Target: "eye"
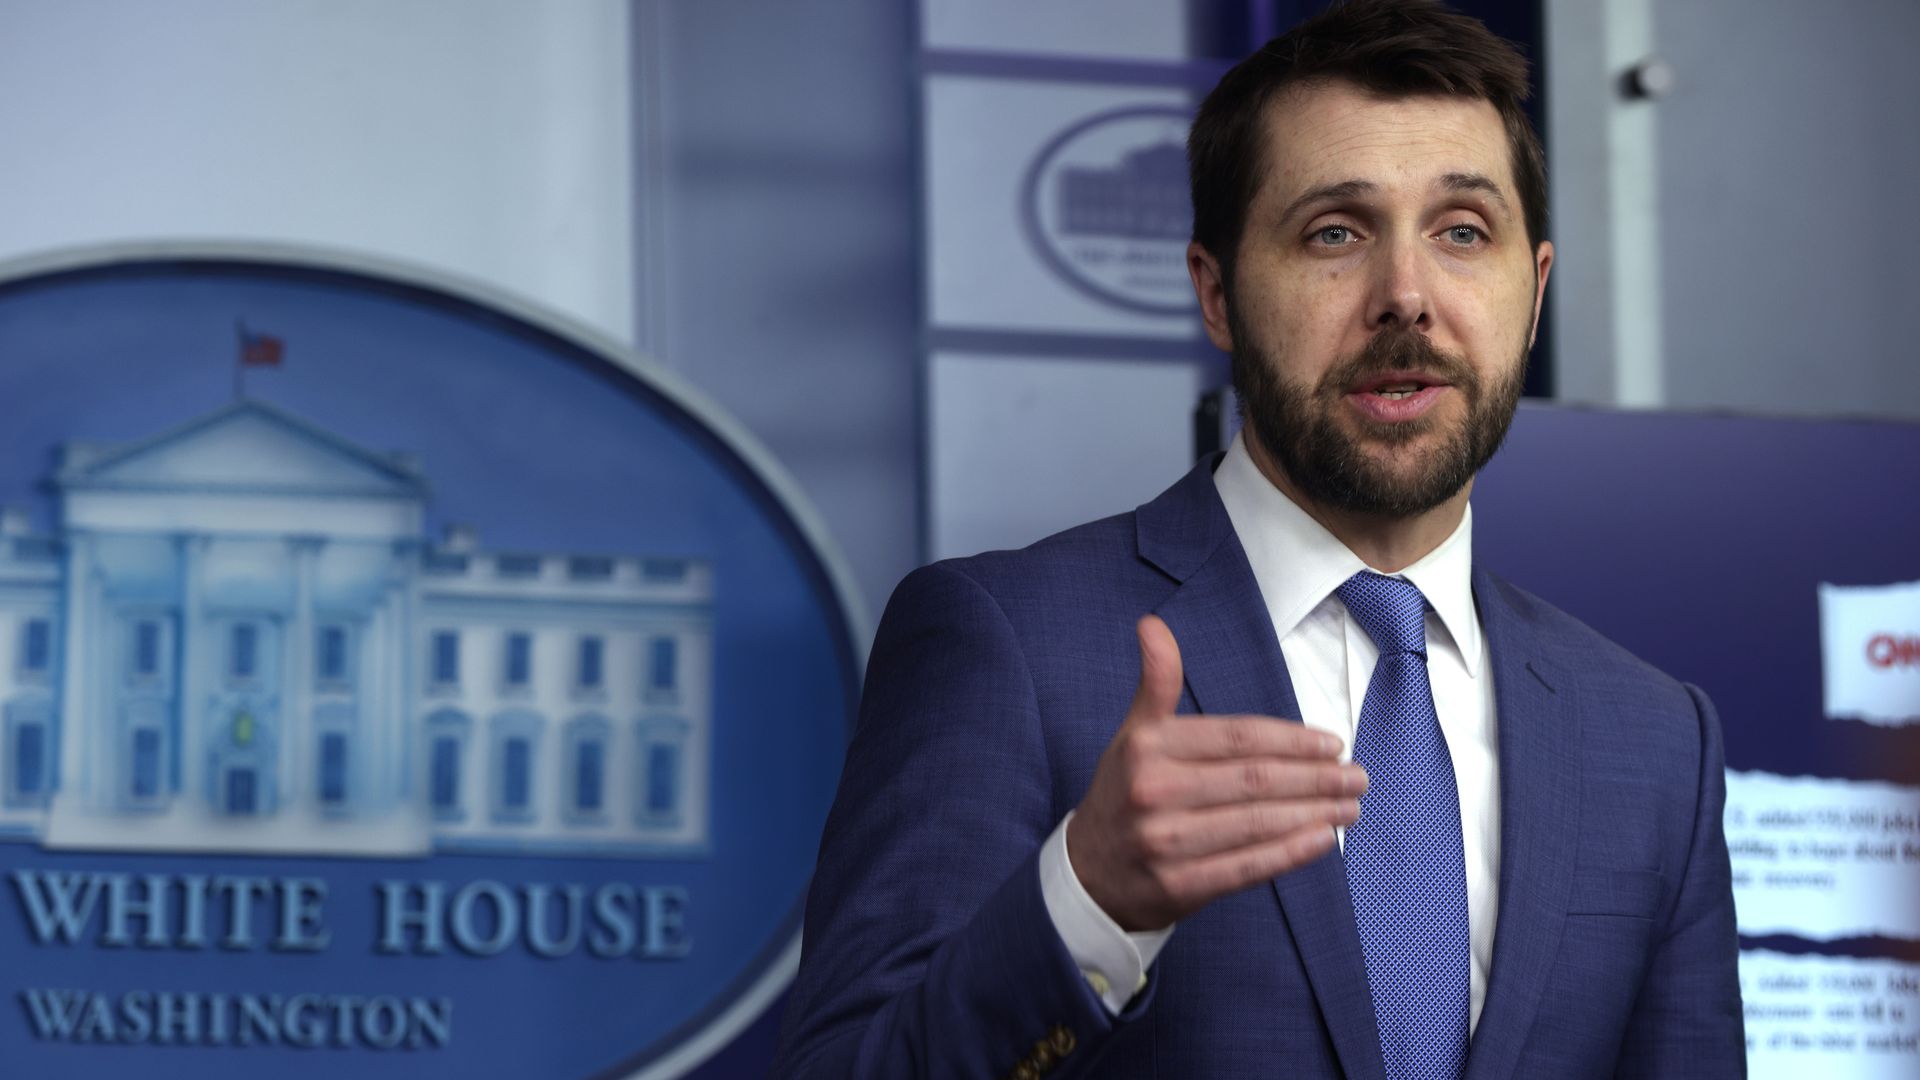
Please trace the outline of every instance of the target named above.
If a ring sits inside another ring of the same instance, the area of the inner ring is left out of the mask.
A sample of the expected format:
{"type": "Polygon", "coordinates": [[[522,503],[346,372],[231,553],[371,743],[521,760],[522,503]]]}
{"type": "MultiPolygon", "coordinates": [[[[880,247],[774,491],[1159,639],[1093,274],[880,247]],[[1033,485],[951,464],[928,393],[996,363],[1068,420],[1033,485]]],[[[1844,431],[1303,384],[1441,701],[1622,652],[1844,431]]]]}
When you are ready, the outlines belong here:
{"type": "Polygon", "coordinates": [[[1313,240],[1318,246],[1331,247],[1343,246],[1354,242],[1355,235],[1352,229],[1343,225],[1331,225],[1321,228],[1312,234],[1313,240]]]}
{"type": "Polygon", "coordinates": [[[1484,239],[1484,233],[1473,225],[1459,224],[1449,227],[1444,233],[1450,242],[1458,246],[1465,247],[1472,246],[1484,239]]]}

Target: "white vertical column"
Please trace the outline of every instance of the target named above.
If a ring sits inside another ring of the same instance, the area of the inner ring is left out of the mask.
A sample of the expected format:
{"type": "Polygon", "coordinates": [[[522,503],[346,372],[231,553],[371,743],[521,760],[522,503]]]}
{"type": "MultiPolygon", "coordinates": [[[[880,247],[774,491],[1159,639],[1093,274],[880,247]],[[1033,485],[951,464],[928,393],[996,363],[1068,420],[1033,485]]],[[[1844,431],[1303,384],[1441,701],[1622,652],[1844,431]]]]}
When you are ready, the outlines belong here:
{"type": "Polygon", "coordinates": [[[181,786],[175,797],[196,800],[205,789],[204,756],[190,749],[205,745],[204,729],[206,689],[205,676],[210,667],[206,661],[207,647],[204,598],[207,554],[211,541],[207,536],[185,535],[176,538],[181,601],[177,631],[178,671],[176,706],[180,716],[178,745],[172,748],[180,763],[181,786]]]}
{"type": "Polygon", "coordinates": [[[276,762],[283,808],[311,808],[314,804],[313,770],[317,767],[317,750],[312,724],[314,671],[313,658],[316,642],[316,622],[314,610],[314,587],[317,559],[324,541],[314,537],[292,537],[288,542],[294,569],[295,593],[283,654],[286,659],[280,697],[282,713],[280,727],[282,734],[276,762]]]}
{"type": "MultiPolygon", "coordinates": [[[[1608,118],[1613,318],[1616,365],[1614,375],[1614,404],[1658,408],[1665,400],[1661,274],[1662,243],[1657,163],[1656,105],[1651,101],[1627,99],[1616,93],[1608,118]]],[[[1616,78],[1656,53],[1652,0],[1606,0],[1605,52],[1607,73],[1616,78]]]]}
{"type": "Polygon", "coordinates": [[[97,806],[111,807],[128,779],[120,765],[131,762],[131,750],[116,714],[119,694],[110,688],[124,686],[124,675],[113,662],[118,652],[113,642],[120,629],[110,617],[105,602],[106,573],[95,560],[90,542],[83,572],[82,604],[86,614],[83,646],[88,687],[82,707],[91,760],[87,766],[89,794],[97,806]]]}
{"type": "Polygon", "coordinates": [[[59,790],[55,795],[56,802],[74,800],[92,804],[96,797],[92,787],[99,765],[82,755],[83,751],[97,756],[103,740],[90,728],[94,713],[92,689],[104,683],[104,673],[96,671],[88,644],[95,633],[87,600],[87,584],[92,571],[92,535],[77,531],[68,537],[63,585],[64,646],[61,651],[62,665],[57,734],[59,790]]]}
{"type": "Polygon", "coordinates": [[[416,689],[418,666],[415,646],[420,637],[416,549],[396,551],[391,571],[392,584],[386,609],[390,679],[388,705],[395,724],[392,758],[398,790],[409,793],[412,805],[426,814],[430,795],[421,787],[426,775],[415,755],[424,745],[424,735],[418,730],[423,711],[416,689]]]}
{"type": "Polygon", "coordinates": [[[1607,405],[1658,406],[1665,397],[1655,103],[1625,98],[1621,88],[1624,75],[1655,51],[1652,0],[1545,0],[1545,67],[1551,218],[1549,236],[1557,248],[1548,301],[1552,304],[1555,396],[1563,401],[1607,405]]]}
{"type": "Polygon", "coordinates": [[[383,595],[367,610],[364,623],[352,637],[354,643],[353,670],[354,705],[358,728],[358,753],[354,760],[355,777],[361,786],[355,802],[370,812],[379,813],[392,808],[397,792],[389,777],[397,762],[390,747],[390,732],[395,721],[386,704],[387,665],[391,663],[390,650],[385,646],[383,615],[386,601],[383,595]]]}
{"type": "Polygon", "coordinates": [[[373,786],[387,804],[401,803],[410,789],[404,769],[408,735],[416,721],[402,696],[404,652],[397,627],[397,590],[389,588],[373,611],[368,634],[373,653],[367,668],[375,677],[363,686],[363,699],[368,713],[367,726],[374,735],[371,769],[374,773],[373,786]]]}

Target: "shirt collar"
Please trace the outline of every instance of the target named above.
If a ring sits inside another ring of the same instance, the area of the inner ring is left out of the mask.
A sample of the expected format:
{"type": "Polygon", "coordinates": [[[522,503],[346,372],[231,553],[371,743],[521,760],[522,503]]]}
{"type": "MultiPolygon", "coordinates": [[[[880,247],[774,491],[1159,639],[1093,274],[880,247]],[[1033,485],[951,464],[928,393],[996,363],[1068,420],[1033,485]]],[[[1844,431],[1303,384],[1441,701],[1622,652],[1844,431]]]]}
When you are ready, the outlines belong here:
{"type": "MultiPolygon", "coordinates": [[[[1283,639],[1350,577],[1368,568],[1363,561],[1261,474],[1245,447],[1243,433],[1237,436],[1214,474],[1215,485],[1253,572],[1278,638],[1283,639]]],[[[1471,591],[1471,537],[1472,513],[1470,505],[1455,530],[1434,550],[1396,575],[1417,586],[1462,655],[1469,674],[1477,678],[1480,655],[1480,629],[1471,591]]]]}

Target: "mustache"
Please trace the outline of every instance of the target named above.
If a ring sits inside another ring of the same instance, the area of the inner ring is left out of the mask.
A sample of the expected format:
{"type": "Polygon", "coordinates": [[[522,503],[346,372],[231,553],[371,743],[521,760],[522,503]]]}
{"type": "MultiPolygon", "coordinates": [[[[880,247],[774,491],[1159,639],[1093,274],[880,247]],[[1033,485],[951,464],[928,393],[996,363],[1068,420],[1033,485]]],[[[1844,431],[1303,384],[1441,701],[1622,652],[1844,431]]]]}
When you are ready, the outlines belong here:
{"type": "Polygon", "coordinates": [[[1436,377],[1456,387],[1472,399],[1479,391],[1479,376],[1465,358],[1435,346],[1427,336],[1416,328],[1396,328],[1379,330],[1353,355],[1337,363],[1322,376],[1318,390],[1323,395],[1338,396],[1362,381],[1399,372],[1415,371],[1436,377]]]}

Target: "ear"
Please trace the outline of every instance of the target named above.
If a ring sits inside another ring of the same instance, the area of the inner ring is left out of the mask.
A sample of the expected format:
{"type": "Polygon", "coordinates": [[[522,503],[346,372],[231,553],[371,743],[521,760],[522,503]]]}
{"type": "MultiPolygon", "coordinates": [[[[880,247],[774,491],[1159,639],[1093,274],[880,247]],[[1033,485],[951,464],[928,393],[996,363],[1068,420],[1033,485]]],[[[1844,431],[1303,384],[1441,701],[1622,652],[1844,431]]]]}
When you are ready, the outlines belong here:
{"type": "Polygon", "coordinates": [[[1211,342],[1223,352],[1233,352],[1233,344],[1227,313],[1228,300],[1219,263],[1213,254],[1197,242],[1190,242],[1187,251],[1187,265],[1199,304],[1206,333],[1211,342]]]}
{"type": "Polygon", "coordinates": [[[1551,241],[1543,241],[1536,247],[1536,291],[1532,327],[1529,336],[1529,349],[1533,346],[1536,338],[1543,301],[1550,270],[1554,260],[1554,249],[1551,241]]]}

